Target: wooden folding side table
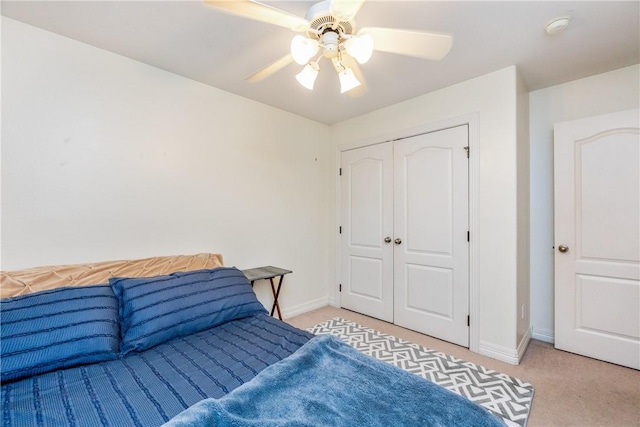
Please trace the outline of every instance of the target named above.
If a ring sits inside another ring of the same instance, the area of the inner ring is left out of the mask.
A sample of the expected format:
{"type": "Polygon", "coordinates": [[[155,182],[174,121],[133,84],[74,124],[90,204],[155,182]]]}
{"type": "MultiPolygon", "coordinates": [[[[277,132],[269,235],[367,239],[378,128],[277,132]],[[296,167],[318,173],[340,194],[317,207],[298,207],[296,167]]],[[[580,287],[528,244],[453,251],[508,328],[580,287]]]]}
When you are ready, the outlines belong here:
{"type": "Polygon", "coordinates": [[[272,317],[276,309],[280,320],[283,320],[278,300],[284,276],[287,274],[292,273],[292,271],[272,266],[265,266],[244,270],[242,271],[251,283],[252,287],[255,281],[269,279],[274,299],[270,314],[272,317]],[[275,277],[280,277],[276,288],[274,281],[275,277]]]}

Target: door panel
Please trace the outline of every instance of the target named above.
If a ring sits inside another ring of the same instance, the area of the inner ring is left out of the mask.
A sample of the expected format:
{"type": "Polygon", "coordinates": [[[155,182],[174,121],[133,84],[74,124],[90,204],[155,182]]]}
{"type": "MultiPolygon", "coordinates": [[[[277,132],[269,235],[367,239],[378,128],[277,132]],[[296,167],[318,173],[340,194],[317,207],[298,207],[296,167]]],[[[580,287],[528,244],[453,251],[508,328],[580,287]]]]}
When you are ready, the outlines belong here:
{"type": "Polygon", "coordinates": [[[469,329],[467,324],[469,291],[468,262],[469,258],[467,237],[468,225],[468,161],[464,147],[468,144],[468,126],[460,126],[397,141],[394,147],[394,236],[402,241],[394,247],[394,319],[396,324],[467,347],[469,340],[469,329]]]}
{"type": "Polygon", "coordinates": [[[406,305],[408,309],[424,313],[431,316],[438,316],[451,321],[453,314],[453,297],[454,293],[452,269],[406,264],[407,301],[406,305]],[[429,283],[428,287],[422,285],[425,283],[429,283]]]}
{"type": "Polygon", "coordinates": [[[432,147],[428,146],[406,155],[404,165],[405,174],[402,178],[402,183],[406,186],[405,191],[406,196],[404,208],[407,222],[406,228],[412,232],[405,234],[406,238],[407,251],[414,253],[425,253],[451,255],[452,243],[452,204],[451,195],[453,190],[452,173],[452,148],[432,147]]]}
{"type": "Polygon", "coordinates": [[[351,279],[348,283],[347,291],[355,296],[360,296],[369,298],[379,302],[383,302],[383,288],[384,278],[383,274],[384,268],[384,259],[361,257],[352,255],[350,258],[350,264],[351,279]]]}
{"type": "Polygon", "coordinates": [[[382,182],[384,178],[384,159],[377,159],[368,157],[356,160],[345,168],[349,184],[350,208],[348,225],[350,229],[349,239],[352,247],[371,248],[380,248],[380,242],[379,238],[383,231],[384,213],[384,194],[382,182]]]}
{"type": "Polygon", "coordinates": [[[341,275],[342,281],[341,306],[367,315],[391,322],[393,321],[393,251],[392,244],[384,242],[385,237],[392,237],[393,181],[393,158],[392,143],[386,143],[343,152],[341,156],[341,224],[342,228],[341,243],[341,275]]]}
{"type": "Polygon", "coordinates": [[[568,248],[565,252],[555,251],[555,344],[557,348],[640,369],[640,127],[637,110],[622,112],[557,124],[555,128],[554,164],[555,242],[557,249],[562,245],[568,248]]]}
{"type": "Polygon", "coordinates": [[[628,235],[640,235],[639,222],[629,218],[629,213],[638,212],[640,196],[639,192],[626,194],[632,188],[616,184],[628,181],[636,183],[640,182],[638,148],[638,139],[631,134],[623,134],[615,132],[610,134],[599,134],[577,143],[575,164],[576,184],[576,244],[579,251],[578,258],[584,259],[589,258],[594,259],[628,261],[634,262],[640,259],[640,246],[635,239],[624,238],[628,235]]]}
{"type": "Polygon", "coordinates": [[[607,334],[632,339],[640,336],[640,321],[632,322],[626,321],[636,315],[640,304],[637,281],[585,275],[578,274],[576,288],[576,328],[582,331],[607,334]]]}

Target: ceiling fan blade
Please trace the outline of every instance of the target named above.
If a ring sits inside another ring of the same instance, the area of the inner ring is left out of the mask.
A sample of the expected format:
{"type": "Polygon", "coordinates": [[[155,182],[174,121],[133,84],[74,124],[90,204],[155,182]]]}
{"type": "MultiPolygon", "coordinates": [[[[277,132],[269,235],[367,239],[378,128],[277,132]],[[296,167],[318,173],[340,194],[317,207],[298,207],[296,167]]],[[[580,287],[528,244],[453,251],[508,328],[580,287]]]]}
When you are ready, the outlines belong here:
{"type": "Polygon", "coordinates": [[[352,69],[356,78],[360,81],[361,85],[354,88],[348,91],[347,95],[353,98],[356,98],[362,96],[368,92],[368,86],[365,79],[360,67],[358,63],[354,58],[346,54],[342,54],[342,62],[344,66],[352,69]]]}
{"type": "Polygon", "coordinates": [[[449,35],[397,29],[372,27],[360,29],[359,34],[370,34],[374,41],[374,50],[415,57],[432,60],[439,60],[446,56],[452,46],[453,41],[453,37],[449,35]]]}
{"type": "Polygon", "coordinates": [[[357,13],[360,9],[365,0],[332,0],[330,6],[330,10],[331,14],[343,20],[347,21],[353,19],[357,13]]]}
{"type": "Polygon", "coordinates": [[[252,83],[262,80],[275,73],[289,64],[293,62],[293,58],[290,53],[261,69],[256,72],[245,78],[246,81],[252,83]]]}
{"type": "Polygon", "coordinates": [[[250,19],[291,29],[295,31],[306,31],[309,27],[309,21],[303,18],[258,2],[249,0],[218,1],[214,0],[203,0],[204,3],[227,12],[250,19]]]}

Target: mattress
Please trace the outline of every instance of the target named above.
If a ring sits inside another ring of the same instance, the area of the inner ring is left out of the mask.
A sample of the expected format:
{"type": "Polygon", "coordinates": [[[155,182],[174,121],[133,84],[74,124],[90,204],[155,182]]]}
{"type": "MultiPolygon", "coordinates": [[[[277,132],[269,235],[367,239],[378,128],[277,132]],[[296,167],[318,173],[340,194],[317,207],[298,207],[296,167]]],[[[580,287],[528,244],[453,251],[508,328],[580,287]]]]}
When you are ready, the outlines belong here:
{"type": "Polygon", "coordinates": [[[313,335],[261,314],[229,322],[189,336],[172,340],[140,353],[133,353],[118,360],[60,370],[1,385],[2,426],[77,426],[110,425],[155,426],[160,425],[190,406],[205,398],[223,396],[254,377],[266,367],[290,355],[310,339],[313,335]]]}

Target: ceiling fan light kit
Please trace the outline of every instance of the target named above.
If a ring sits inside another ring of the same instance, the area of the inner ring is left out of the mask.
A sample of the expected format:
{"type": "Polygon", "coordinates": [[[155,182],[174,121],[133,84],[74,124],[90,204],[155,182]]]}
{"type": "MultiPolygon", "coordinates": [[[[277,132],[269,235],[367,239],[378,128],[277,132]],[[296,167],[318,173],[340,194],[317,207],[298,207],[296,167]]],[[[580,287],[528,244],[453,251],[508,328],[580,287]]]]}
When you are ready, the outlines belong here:
{"type": "Polygon", "coordinates": [[[319,65],[315,62],[311,62],[305,66],[301,72],[296,75],[297,81],[304,87],[310,90],[313,90],[314,84],[319,72],[319,65]]]}
{"type": "Polygon", "coordinates": [[[354,57],[360,64],[364,64],[368,62],[372,55],[374,49],[374,45],[373,38],[368,34],[364,34],[362,35],[354,36],[348,39],[345,43],[346,52],[350,55],[354,57]]]}
{"type": "Polygon", "coordinates": [[[300,35],[296,35],[292,40],[291,45],[291,54],[295,62],[301,65],[307,64],[312,57],[317,53],[319,49],[319,45],[317,41],[304,37],[300,35]]]}
{"type": "Polygon", "coordinates": [[[387,28],[363,28],[357,34],[354,18],[365,0],[325,0],[311,6],[303,18],[252,0],[202,0],[207,4],[217,8],[246,18],[287,28],[307,35],[297,35],[292,39],[289,54],[247,77],[246,81],[253,82],[261,80],[276,72],[292,62],[306,66],[296,76],[296,80],[306,88],[312,90],[319,71],[318,63],[323,57],[331,60],[338,75],[342,94],[364,84],[355,75],[362,77],[358,64],[367,64],[374,50],[425,59],[440,60],[450,51],[453,38],[448,35],[387,28]],[[320,50],[321,54],[314,60],[312,59],[320,50]],[[347,61],[347,67],[343,61],[347,61]]]}
{"type": "Polygon", "coordinates": [[[361,85],[361,83],[356,77],[352,69],[350,68],[346,68],[338,73],[339,79],[341,86],[341,93],[344,93],[361,85]]]}

